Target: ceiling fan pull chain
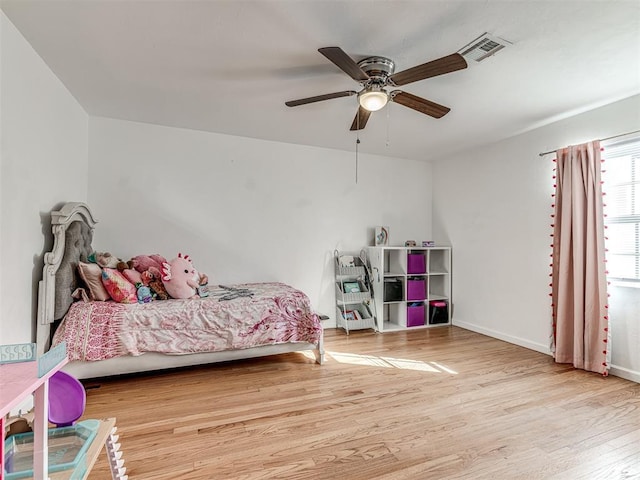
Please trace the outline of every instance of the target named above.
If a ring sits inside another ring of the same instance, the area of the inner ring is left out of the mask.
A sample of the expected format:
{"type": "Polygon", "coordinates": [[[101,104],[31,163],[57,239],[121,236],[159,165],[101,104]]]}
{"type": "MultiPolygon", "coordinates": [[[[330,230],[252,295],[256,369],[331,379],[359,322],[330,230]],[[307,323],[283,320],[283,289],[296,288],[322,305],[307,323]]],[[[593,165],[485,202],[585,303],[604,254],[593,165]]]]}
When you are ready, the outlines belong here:
{"type": "Polygon", "coordinates": [[[358,154],[358,146],[360,143],[359,137],[358,139],[357,137],[356,144],[356,149],[355,168],[355,182],[357,185],[358,181],[358,163],[359,159],[358,154]]]}
{"type": "Polygon", "coordinates": [[[386,129],[386,147],[389,147],[390,143],[390,115],[391,105],[388,105],[386,111],[386,117],[387,122],[386,129]]]}
{"type": "Polygon", "coordinates": [[[358,171],[359,151],[359,147],[360,141],[359,137],[360,125],[360,115],[358,110],[355,120],[356,124],[356,134],[355,157],[355,183],[357,186],[358,180],[358,171]]]}

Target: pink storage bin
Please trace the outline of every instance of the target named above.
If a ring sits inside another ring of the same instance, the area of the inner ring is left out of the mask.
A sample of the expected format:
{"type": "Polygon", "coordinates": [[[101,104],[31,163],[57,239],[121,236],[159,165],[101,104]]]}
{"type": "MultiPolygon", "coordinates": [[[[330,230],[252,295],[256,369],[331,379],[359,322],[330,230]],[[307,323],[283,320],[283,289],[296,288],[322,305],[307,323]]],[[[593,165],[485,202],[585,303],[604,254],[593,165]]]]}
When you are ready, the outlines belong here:
{"type": "Polygon", "coordinates": [[[448,307],[448,303],[445,301],[439,300],[429,301],[429,324],[444,324],[449,323],[448,307]]]}
{"type": "Polygon", "coordinates": [[[424,326],[425,324],[425,308],[424,303],[420,305],[416,306],[407,305],[407,327],[424,326]]]}
{"type": "Polygon", "coordinates": [[[407,279],[407,301],[416,300],[424,300],[426,297],[426,279],[407,279]]]}
{"type": "Polygon", "coordinates": [[[426,255],[422,254],[414,253],[409,253],[407,256],[407,274],[422,274],[426,273],[426,255]]]}

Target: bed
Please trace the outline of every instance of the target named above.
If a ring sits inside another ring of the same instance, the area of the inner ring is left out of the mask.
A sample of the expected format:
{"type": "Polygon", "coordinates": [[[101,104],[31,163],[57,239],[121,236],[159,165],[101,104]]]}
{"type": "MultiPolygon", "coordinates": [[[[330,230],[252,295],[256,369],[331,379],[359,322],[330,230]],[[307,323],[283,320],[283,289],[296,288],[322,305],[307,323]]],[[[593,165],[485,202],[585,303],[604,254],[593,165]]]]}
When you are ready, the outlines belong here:
{"type": "Polygon", "coordinates": [[[157,300],[147,303],[119,303],[112,301],[91,301],[75,298],[83,283],[78,273],[78,263],[86,262],[93,250],[92,239],[96,221],[89,207],[85,203],[72,202],[51,213],[53,248],[44,255],[43,279],[39,282],[36,339],[39,355],[64,340],[70,361],[64,370],[81,379],[93,378],[251,358],[290,352],[308,351],[313,354],[317,363],[324,362],[323,333],[319,318],[313,311],[307,295],[292,286],[276,282],[209,286],[209,296],[204,298],[157,300]]]}

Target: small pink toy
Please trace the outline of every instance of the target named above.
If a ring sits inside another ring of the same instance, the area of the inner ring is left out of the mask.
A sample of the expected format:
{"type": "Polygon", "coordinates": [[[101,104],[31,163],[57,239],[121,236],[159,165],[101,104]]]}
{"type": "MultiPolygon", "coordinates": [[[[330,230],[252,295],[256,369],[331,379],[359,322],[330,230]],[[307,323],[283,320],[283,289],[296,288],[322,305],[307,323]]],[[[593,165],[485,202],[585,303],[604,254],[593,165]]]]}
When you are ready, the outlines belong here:
{"type": "Polygon", "coordinates": [[[198,298],[197,290],[200,282],[200,275],[193,266],[191,260],[188,255],[183,256],[179,252],[177,257],[167,263],[163,263],[162,274],[162,281],[168,293],[171,297],[177,299],[198,298]]]}

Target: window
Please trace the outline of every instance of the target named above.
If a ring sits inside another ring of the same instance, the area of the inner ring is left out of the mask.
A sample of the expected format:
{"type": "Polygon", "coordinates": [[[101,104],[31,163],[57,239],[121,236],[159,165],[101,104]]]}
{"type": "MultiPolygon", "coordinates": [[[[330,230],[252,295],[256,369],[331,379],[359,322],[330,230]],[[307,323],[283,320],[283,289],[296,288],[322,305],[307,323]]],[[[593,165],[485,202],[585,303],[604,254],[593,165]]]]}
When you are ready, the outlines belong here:
{"type": "Polygon", "coordinates": [[[605,223],[607,227],[606,234],[607,262],[608,277],[614,280],[634,281],[640,283],[640,136],[631,139],[603,144],[602,158],[605,160],[602,177],[604,182],[603,190],[606,194],[605,201],[605,223]]]}

